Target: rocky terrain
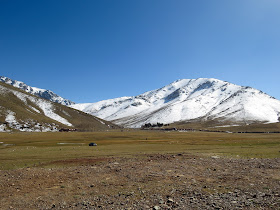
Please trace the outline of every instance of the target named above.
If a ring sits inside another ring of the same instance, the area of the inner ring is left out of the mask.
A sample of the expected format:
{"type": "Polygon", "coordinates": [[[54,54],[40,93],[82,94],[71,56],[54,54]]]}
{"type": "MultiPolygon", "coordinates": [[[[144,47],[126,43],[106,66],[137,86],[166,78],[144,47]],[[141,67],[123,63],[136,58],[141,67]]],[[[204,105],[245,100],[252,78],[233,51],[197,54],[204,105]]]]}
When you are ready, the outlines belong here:
{"type": "Polygon", "coordinates": [[[223,158],[216,156],[209,157],[203,155],[199,156],[183,153],[173,155],[169,154],[139,155],[131,157],[111,157],[92,159],[76,159],[52,162],[48,164],[14,170],[0,171],[0,201],[2,209],[133,209],[280,209],[280,159],[243,159],[223,158]]]}

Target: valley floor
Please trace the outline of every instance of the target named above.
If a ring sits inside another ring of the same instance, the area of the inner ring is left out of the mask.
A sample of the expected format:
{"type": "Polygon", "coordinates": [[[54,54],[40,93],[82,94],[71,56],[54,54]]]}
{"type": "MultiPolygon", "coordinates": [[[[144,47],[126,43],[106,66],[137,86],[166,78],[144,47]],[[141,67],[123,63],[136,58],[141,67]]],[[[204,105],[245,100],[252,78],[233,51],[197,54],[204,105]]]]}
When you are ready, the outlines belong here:
{"type": "Polygon", "coordinates": [[[54,133],[0,133],[0,209],[163,209],[280,209],[280,134],[255,134],[194,132],[129,131],[54,133]],[[92,142],[97,143],[93,148],[88,144],[92,142]]]}
{"type": "Polygon", "coordinates": [[[280,158],[264,159],[253,158],[245,159],[212,156],[207,156],[200,154],[178,153],[176,154],[140,154],[128,157],[79,158],[52,162],[43,167],[21,168],[17,169],[0,171],[0,201],[1,209],[121,209],[244,209],[280,209],[280,158]],[[52,163],[60,167],[51,167],[52,163]]]}

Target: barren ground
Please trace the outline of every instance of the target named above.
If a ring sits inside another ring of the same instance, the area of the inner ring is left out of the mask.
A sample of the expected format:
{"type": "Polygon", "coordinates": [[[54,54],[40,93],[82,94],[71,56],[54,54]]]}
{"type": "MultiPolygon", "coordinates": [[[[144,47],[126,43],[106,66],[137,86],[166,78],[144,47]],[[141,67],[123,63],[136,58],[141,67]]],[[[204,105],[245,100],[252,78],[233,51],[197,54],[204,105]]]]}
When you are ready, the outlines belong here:
{"type": "Polygon", "coordinates": [[[200,154],[178,153],[174,154],[140,154],[129,157],[101,157],[60,160],[30,168],[26,167],[17,169],[0,171],[0,203],[1,209],[121,209],[280,209],[280,158],[262,159],[251,158],[246,159],[212,156],[207,156],[200,154]]]}

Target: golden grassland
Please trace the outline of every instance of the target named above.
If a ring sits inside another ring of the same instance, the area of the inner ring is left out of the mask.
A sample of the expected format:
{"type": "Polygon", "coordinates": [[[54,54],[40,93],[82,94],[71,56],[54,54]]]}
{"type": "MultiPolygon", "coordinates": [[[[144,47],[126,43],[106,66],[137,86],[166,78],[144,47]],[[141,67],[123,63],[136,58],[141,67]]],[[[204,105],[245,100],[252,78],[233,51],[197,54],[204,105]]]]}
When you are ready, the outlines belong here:
{"type": "Polygon", "coordinates": [[[24,167],[45,166],[53,166],[54,161],[82,158],[90,158],[118,156],[131,156],[139,154],[143,154],[166,153],[173,154],[181,153],[224,156],[238,158],[280,158],[280,134],[261,134],[227,133],[191,132],[175,132],[153,131],[109,131],[107,132],[84,132],[62,133],[0,133],[0,149],[0,169],[4,170],[24,167]],[[94,142],[99,145],[95,147],[88,147],[89,142],[94,142]]]}

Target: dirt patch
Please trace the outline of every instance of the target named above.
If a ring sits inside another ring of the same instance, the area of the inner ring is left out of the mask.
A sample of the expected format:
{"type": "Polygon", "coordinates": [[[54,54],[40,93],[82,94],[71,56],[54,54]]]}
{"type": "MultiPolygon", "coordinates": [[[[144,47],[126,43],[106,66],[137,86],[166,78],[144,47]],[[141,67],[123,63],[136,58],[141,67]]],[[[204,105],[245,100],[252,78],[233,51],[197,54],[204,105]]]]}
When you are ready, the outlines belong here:
{"type": "Polygon", "coordinates": [[[109,158],[78,158],[76,159],[72,159],[62,160],[52,161],[47,163],[41,164],[37,167],[55,166],[60,166],[75,165],[79,165],[84,166],[96,164],[101,162],[108,161],[111,159],[109,158]]]}
{"type": "Polygon", "coordinates": [[[14,170],[0,171],[0,198],[1,208],[6,209],[98,209],[215,209],[280,209],[280,182],[279,178],[280,170],[280,159],[240,159],[213,157],[208,157],[181,153],[174,155],[164,155],[160,154],[150,155],[139,155],[128,158],[119,158],[75,159],[51,162],[55,164],[62,164],[66,167],[46,168],[26,168],[14,170]]]}

